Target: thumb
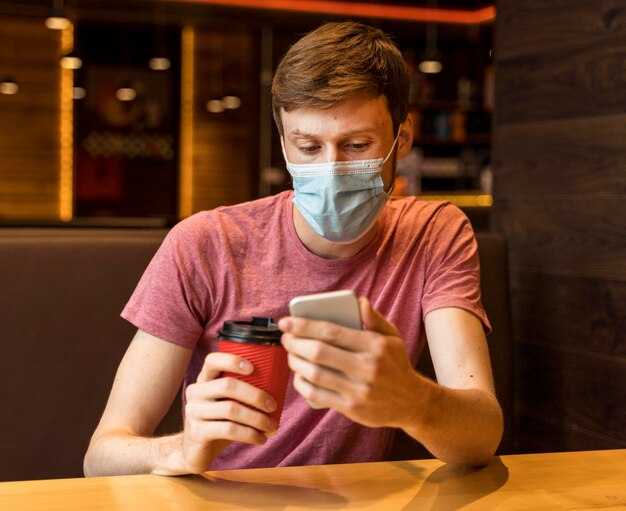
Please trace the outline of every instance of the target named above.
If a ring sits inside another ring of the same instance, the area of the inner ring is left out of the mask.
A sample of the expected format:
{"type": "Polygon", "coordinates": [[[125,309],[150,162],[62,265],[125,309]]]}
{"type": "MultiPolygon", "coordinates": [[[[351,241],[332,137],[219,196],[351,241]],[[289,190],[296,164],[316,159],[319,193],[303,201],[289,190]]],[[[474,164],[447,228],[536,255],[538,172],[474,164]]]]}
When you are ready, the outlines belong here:
{"type": "Polygon", "coordinates": [[[396,327],[385,318],[380,312],[373,308],[369,300],[364,297],[359,297],[359,304],[362,321],[366,329],[369,330],[375,331],[384,335],[400,337],[400,334],[396,327]]]}

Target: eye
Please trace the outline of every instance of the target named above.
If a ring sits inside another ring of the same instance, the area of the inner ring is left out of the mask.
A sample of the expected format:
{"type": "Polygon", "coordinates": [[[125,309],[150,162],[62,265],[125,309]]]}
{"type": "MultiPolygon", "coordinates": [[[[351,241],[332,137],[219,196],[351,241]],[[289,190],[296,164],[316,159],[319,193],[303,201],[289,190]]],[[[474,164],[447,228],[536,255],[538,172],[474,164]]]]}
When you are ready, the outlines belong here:
{"type": "Polygon", "coordinates": [[[304,145],[298,146],[298,150],[302,153],[308,155],[314,154],[314,153],[320,149],[319,145],[312,144],[310,145],[304,145]]]}
{"type": "Polygon", "coordinates": [[[361,152],[366,150],[370,147],[370,143],[368,142],[352,142],[344,145],[344,146],[347,151],[352,151],[361,152]]]}

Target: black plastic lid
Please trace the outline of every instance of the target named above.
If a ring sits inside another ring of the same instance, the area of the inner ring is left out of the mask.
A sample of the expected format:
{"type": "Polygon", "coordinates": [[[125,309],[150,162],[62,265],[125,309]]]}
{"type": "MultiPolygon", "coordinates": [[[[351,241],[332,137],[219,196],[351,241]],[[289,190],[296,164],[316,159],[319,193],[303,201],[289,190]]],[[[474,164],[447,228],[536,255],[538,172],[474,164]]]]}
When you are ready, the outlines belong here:
{"type": "Polygon", "coordinates": [[[225,321],[222,328],[218,333],[218,339],[244,343],[271,345],[279,345],[282,333],[278,328],[271,318],[257,317],[253,317],[251,321],[239,321],[233,320],[225,321]]]}

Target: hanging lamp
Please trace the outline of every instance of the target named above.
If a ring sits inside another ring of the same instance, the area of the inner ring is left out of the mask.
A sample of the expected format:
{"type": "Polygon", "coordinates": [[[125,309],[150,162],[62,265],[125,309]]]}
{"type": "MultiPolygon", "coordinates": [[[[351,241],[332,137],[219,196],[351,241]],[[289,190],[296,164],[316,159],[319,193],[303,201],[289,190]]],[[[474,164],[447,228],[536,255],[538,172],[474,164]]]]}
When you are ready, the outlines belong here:
{"type": "MultiPolygon", "coordinates": [[[[426,26],[426,47],[422,55],[422,59],[418,67],[421,72],[427,74],[435,74],[441,72],[443,67],[441,54],[437,48],[437,26],[435,22],[428,22],[426,26]]],[[[437,0],[429,0],[428,5],[429,9],[436,9],[437,5],[437,0]]]]}
{"type": "Polygon", "coordinates": [[[64,8],[63,0],[53,0],[52,6],[48,13],[45,23],[46,27],[53,30],[63,30],[68,28],[71,26],[71,22],[64,8]]]}

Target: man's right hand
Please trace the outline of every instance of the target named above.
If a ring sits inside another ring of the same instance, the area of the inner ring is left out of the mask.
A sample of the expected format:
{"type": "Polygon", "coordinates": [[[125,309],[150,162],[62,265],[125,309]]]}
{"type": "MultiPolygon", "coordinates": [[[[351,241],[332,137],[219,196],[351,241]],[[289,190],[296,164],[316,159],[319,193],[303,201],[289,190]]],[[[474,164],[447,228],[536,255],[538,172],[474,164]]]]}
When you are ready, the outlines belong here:
{"type": "Polygon", "coordinates": [[[154,437],[153,433],[174,400],[191,359],[192,351],[154,336],[142,330],[138,330],[118,369],[108,402],[85,457],[84,466],[85,476],[95,476],[152,473],[163,475],[180,475],[205,471],[229,442],[236,441],[258,444],[265,443],[268,434],[276,429],[276,422],[265,412],[271,412],[275,405],[267,393],[240,380],[219,376],[224,371],[246,375],[253,371],[252,364],[238,356],[225,353],[212,353],[207,356],[196,382],[188,387],[186,393],[186,418],[183,431],[172,435],[154,437]]]}
{"type": "Polygon", "coordinates": [[[247,383],[232,377],[219,377],[222,372],[249,375],[254,369],[250,362],[237,355],[215,352],[208,355],[195,383],[187,387],[186,392],[185,421],[182,442],[182,456],[189,472],[197,474],[208,469],[213,461],[228,444],[233,441],[255,444],[264,444],[267,440],[267,436],[276,430],[278,426],[277,422],[263,411],[269,413],[275,409],[276,404],[272,397],[264,391],[247,383]]]}

